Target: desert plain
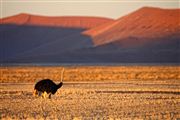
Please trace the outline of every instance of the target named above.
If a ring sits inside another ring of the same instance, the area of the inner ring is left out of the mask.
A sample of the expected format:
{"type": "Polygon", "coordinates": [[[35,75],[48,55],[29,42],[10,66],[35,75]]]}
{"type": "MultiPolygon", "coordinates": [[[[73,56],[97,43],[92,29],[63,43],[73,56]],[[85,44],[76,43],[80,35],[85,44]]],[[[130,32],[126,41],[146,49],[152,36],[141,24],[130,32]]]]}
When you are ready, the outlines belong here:
{"type": "Polygon", "coordinates": [[[180,120],[180,115],[180,66],[64,66],[66,67],[60,66],[18,66],[10,67],[0,66],[0,119],[41,119],[52,120],[56,119],[61,120],[180,120]],[[51,99],[44,99],[40,97],[34,97],[32,93],[35,83],[40,80],[48,78],[57,83],[60,82],[63,68],[65,69],[63,76],[63,85],[51,99]]]}

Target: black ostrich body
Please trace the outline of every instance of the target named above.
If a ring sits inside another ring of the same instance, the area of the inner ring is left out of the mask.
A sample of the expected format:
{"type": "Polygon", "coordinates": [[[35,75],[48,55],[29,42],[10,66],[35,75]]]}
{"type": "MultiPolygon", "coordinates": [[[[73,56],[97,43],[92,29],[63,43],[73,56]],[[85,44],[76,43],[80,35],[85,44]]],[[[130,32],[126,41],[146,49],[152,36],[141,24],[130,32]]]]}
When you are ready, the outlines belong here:
{"type": "Polygon", "coordinates": [[[35,87],[34,88],[34,95],[37,96],[37,95],[40,96],[43,94],[43,97],[47,96],[44,94],[47,94],[50,99],[51,95],[51,94],[55,94],[60,87],[62,87],[63,83],[61,81],[59,84],[55,84],[52,80],[48,79],[43,79],[45,80],[42,80],[36,83],[35,87]]]}

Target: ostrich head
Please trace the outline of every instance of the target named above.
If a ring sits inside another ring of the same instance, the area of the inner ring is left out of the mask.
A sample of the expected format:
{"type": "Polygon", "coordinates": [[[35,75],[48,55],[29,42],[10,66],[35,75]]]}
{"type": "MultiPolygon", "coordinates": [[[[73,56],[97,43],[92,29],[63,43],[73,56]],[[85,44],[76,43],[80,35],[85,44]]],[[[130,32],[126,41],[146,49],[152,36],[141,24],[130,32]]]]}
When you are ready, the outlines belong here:
{"type": "Polygon", "coordinates": [[[64,82],[60,82],[57,86],[58,90],[61,86],[62,88],[63,83],[64,82]]]}

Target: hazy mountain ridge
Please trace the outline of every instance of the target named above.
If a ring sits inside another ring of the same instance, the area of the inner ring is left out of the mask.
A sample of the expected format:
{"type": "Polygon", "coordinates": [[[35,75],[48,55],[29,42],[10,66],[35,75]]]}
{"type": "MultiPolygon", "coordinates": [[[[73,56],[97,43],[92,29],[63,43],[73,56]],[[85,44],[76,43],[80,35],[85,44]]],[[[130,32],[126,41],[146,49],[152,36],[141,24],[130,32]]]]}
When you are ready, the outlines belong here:
{"type": "Polygon", "coordinates": [[[1,24],[7,24],[24,25],[33,25],[42,26],[59,27],[63,27],[76,28],[80,28],[87,29],[92,28],[105,23],[108,22],[113,21],[113,19],[100,17],[81,16],[64,16],[56,17],[50,16],[52,17],[44,16],[34,15],[24,13],[20,14],[13,16],[1,19],[0,18],[1,24]]]}
{"type": "Polygon", "coordinates": [[[158,8],[144,7],[134,12],[120,18],[116,20],[105,20],[106,22],[102,24],[96,25],[96,21],[93,28],[87,27],[88,25],[84,28],[85,27],[60,27],[48,26],[26,25],[14,25],[0,24],[0,31],[4,37],[1,46],[2,52],[0,57],[2,62],[43,63],[111,63],[179,63],[180,61],[180,9],[162,9],[158,8]],[[20,42],[24,40],[28,40],[28,43],[24,42],[20,42]],[[13,45],[10,44],[14,38],[13,45]],[[24,49],[20,48],[24,45],[24,49]],[[4,52],[7,55],[3,55],[4,52]],[[23,31],[25,33],[22,35],[23,31]]]}
{"type": "MultiPolygon", "coordinates": [[[[85,32],[84,33],[91,36],[93,40],[96,45],[100,45],[104,44],[118,40],[122,40],[122,42],[124,38],[130,37],[145,38],[143,37],[150,38],[154,38],[164,36],[166,36],[177,33],[180,34],[180,9],[162,9],[158,8],[144,7],[134,12],[120,18],[116,20],[107,26],[98,30],[95,28],[90,29],[85,32]],[[100,34],[94,34],[95,31],[100,34]]],[[[149,42],[146,40],[144,40],[144,42],[149,42]]]]}

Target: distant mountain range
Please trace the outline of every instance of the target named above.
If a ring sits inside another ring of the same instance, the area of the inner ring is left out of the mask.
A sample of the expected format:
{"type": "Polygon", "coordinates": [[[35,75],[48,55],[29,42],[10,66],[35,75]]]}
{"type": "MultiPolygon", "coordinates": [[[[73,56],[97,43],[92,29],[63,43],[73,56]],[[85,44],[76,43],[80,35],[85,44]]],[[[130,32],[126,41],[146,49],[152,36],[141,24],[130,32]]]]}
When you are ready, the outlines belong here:
{"type": "Polygon", "coordinates": [[[165,9],[149,7],[144,7],[134,12],[115,20],[107,18],[97,17],[86,17],[74,16],[64,17],[66,16],[58,17],[49,17],[25,14],[21,14],[1,19],[0,20],[0,62],[3,63],[180,63],[180,9],[165,9]]]}
{"type": "Polygon", "coordinates": [[[109,21],[114,21],[114,20],[107,18],[96,17],[92,17],[74,16],[68,16],[52,17],[48,17],[44,16],[32,15],[23,13],[21,14],[9,17],[2,19],[2,24],[8,24],[25,25],[45,26],[58,27],[76,28],[82,28],[89,29],[105,23],[109,21]]]}

